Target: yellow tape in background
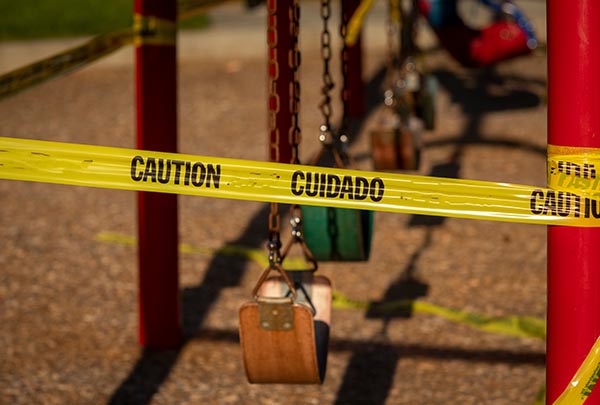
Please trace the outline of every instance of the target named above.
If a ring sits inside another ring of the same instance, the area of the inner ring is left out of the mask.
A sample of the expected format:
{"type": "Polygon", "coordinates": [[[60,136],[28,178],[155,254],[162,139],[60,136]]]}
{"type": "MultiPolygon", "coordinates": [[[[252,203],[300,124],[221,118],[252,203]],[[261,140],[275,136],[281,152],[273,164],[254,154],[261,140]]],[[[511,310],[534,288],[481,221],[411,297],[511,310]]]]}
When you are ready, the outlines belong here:
{"type": "Polygon", "coordinates": [[[591,393],[600,376],[600,336],[593,345],[590,351],[567,387],[554,403],[556,405],[579,405],[584,403],[591,393]]]}
{"type": "MultiPolygon", "coordinates": [[[[351,299],[339,291],[333,290],[333,307],[342,310],[354,309],[359,310],[373,310],[380,314],[393,313],[404,310],[411,310],[416,313],[420,313],[432,315],[457,323],[461,323],[486,332],[517,337],[536,338],[546,340],[546,323],[544,319],[524,316],[512,316],[495,317],[444,307],[424,301],[412,300],[400,300],[381,303],[376,303],[351,299]]],[[[226,245],[217,249],[195,246],[185,243],[180,243],[179,248],[180,253],[190,254],[238,256],[255,262],[262,267],[268,266],[268,259],[266,254],[263,250],[236,245],[226,245]]],[[[137,239],[128,235],[112,232],[103,232],[96,235],[96,240],[103,242],[134,247],[137,243],[137,239]]],[[[298,257],[287,257],[285,261],[285,271],[302,270],[310,268],[311,264],[298,257]]]]}
{"type": "Polygon", "coordinates": [[[536,187],[513,184],[337,169],[146,151],[118,148],[28,140],[0,137],[0,178],[116,189],[160,192],[232,199],[314,205],[405,213],[526,223],[592,227],[600,226],[600,203],[598,199],[536,187]]]}
{"type": "Polygon", "coordinates": [[[346,45],[353,46],[357,41],[359,36],[367,14],[372,8],[374,4],[374,0],[362,0],[360,4],[348,22],[347,33],[345,41],[346,45]]]}
{"type": "Polygon", "coordinates": [[[49,79],[68,72],[86,65],[132,42],[135,35],[133,28],[129,28],[116,32],[95,37],[82,45],[69,49],[34,63],[7,73],[7,74],[0,76],[0,99],[18,92],[34,85],[39,84],[49,79]]]}
{"type": "MultiPolygon", "coordinates": [[[[17,93],[28,88],[85,66],[127,45],[163,45],[172,46],[176,44],[177,26],[174,22],[150,16],[143,16],[135,14],[133,27],[127,28],[114,32],[99,35],[80,45],[14,70],[0,76],[0,99],[17,93]]],[[[178,3],[178,19],[184,19],[203,12],[212,7],[225,2],[229,0],[185,0],[178,3]]]]}

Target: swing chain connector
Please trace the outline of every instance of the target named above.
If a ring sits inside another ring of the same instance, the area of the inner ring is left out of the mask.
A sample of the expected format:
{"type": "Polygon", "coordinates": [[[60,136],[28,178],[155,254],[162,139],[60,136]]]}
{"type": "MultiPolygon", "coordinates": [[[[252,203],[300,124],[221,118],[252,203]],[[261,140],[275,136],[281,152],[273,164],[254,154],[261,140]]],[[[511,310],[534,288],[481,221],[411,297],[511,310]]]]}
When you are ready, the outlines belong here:
{"type": "Polygon", "coordinates": [[[326,147],[332,147],[334,143],[334,137],[333,132],[330,127],[330,126],[326,124],[322,124],[319,129],[320,130],[319,137],[319,141],[326,147]]]}
{"type": "Polygon", "coordinates": [[[281,255],[280,250],[282,245],[280,240],[277,238],[272,238],[267,243],[268,255],[269,267],[272,268],[281,263],[281,255]]]}
{"type": "Polygon", "coordinates": [[[295,240],[299,241],[303,240],[303,237],[302,222],[301,218],[297,216],[292,216],[294,217],[290,218],[290,222],[292,229],[291,228],[291,233],[295,240]]]}

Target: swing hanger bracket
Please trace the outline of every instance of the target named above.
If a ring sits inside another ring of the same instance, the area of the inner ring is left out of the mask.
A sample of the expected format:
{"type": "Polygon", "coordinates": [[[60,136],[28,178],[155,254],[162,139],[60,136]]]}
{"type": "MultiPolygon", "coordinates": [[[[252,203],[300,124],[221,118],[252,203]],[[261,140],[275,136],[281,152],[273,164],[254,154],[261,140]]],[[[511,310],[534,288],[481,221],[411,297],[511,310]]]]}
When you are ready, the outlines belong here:
{"type": "Polygon", "coordinates": [[[294,326],[293,307],[293,299],[290,295],[286,297],[258,297],[257,302],[258,305],[259,321],[260,328],[264,330],[275,331],[286,331],[293,330],[294,326]]]}

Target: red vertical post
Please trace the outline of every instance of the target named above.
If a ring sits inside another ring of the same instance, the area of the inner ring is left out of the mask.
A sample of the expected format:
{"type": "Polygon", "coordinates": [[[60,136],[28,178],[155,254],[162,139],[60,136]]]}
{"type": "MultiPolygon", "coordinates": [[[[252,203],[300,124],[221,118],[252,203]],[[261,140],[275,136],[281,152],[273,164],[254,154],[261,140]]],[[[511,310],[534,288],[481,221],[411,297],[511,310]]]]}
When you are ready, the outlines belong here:
{"type": "MultiPolygon", "coordinates": [[[[550,226],[548,230],[548,316],[547,347],[547,403],[551,405],[566,387],[600,333],[600,228],[585,228],[550,226]]],[[[547,0],[548,34],[548,87],[549,95],[548,126],[548,144],[562,146],[600,148],[600,30],[600,2],[596,0],[579,0],[575,1],[547,0]]],[[[600,394],[596,388],[585,404],[600,404],[600,394]]]]}
{"type": "MultiPolygon", "coordinates": [[[[348,94],[346,110],[349,118],[360,118],[364,113],[365,108],[364,93],[364,85],[362,75],[362,35],[358,35],[356,43],[353,46],[347,47],[348,64],[347,69],[347,78],[348,94]]],[[[342,21],[348,22],[360,4],[362,0],[341,0],[342,21]]]]}
{"type": "MultiPolygon", "coordinates": [[[[178,274],[178,251],[177,196],[170,194],[138,192],[138,226],[139,244],[138,249],[139,271],[139,343],[147,348],[166,349],[179,347],[182,339],[178,274]]],[[[174,38],[172,42],[160,41],[144,43],[143,39],[136,47],[136,70],[137,146],[141,149],[168,152],[177,152],[177,141],[176,44],[174,38]]],[[[135,0],[134,10],[138,19],[155,18],[159,21],[176,22],[176,0],[135,0]]]]}
{"type": "Polygon", "coordinates": [[[269,125],[269,156],[271,161],[285,163],[289,163],[292,158],[292,149],[289,131],[292,125],[292,115],[290,109],[290,87],[293,77],[293,72],[290,62],[290,52],[292,48],[292,38],[290,30],[290,18],[289,11],[292,0],[268,0],[268,22],[267,39],[269,46],[268,64],[269,84],[269,98],[268,102],[269,112],[269,120],[275,119],[275,125],[269,125]],[[275,88],[271,88],[274,83],[275,88]]]}

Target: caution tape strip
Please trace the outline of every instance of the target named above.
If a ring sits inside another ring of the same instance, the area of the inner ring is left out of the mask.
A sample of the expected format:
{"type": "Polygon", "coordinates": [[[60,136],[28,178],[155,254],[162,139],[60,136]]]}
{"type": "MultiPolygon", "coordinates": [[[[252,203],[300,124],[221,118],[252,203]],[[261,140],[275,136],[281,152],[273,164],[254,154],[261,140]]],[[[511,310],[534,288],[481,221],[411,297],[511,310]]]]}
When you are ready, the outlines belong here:
{"type": "Polygon", "coordinates": [[[375,0],[362,0],[360,4],[348,22],[347,33],[345,41],[346,45],[351,46],[355,45],[357,41],[359,36],[367,14],[372,8],[374,4],[375,0]]]}
{"type": "Polygon", "coordinates": [[[600,376],[600,336],[595,342],[581,365],[570,382],[567,387],[554,403],[556,405],[579,405],[584,403],[590,395],[600,376]]]}
{"type": "MultiPolygon", "coordinates": [[[[242,246],[229,244],[218,248],[199,247],[184,243],[180,243],[178,249],[181,254],[198,254],[210,256],[220,255],[231,256],[235,256],[256,262],[261,267],[266,268],[269,264],[268,258],[265,252],[259,249],[254,249],[242,246]]],[[[96,240],[103,242],[134,247],[137,245],[137,239],[130,236],[112,232],[103,232],[96,235],[96,240]]],[[[285,262],[285,270],[290,271],[304,270],[315,266],[301,258],[293,257],[286,257],[285,262]]]]}
{"type": "Polygon", "coordinates": [[[176,22],[151,16],[136,14],[134,16],[134,21],[133,30],[135,34],[133,38],[133,42],[135,46],[148,45],[159,45],[174,46],[176,42],[177,26],[176,22]]]}
{"type": "MultiPolygon", "coordinates": [[[[591,227],[600,226],[600,200],[586,192],[558,191],[545,188],[503,183],[339,169],[157,152],[120,148],[40,141],[0,137],[0,178],[93,187],[169,193],[243,200],[324,206],[403,213],[537,224],[591,227]]],[[[566,176],[577,176],[572,171],[569,175],[563,171],[566,176]]]]}
{"type": "MultiPolygon", "coordinates": [[[[14,70],[0,76],[0,99],[4,98],[43,82],[83,67],[127,45],[133,44],[137,46],[148,45],[174,46],[176,42],[177,27],[175,22],[151,16],[143,16],[135,13],[133,27],[106,34],[99,35],[79,46],[74,47],[20,68],[14,70]]],[[[178,3],[178,19],[184,19],[200,13],[227,0],[189,0],[178,3]]]]}
{"type": "Polygon", "coordinates": [[[12,71],[0,76],[0,99],[16,93],[30,87],[41,83],[58,76],[82,67],[98,59],[119,49],[123,46],[129,44],[133,41],[135,34],[134,29],[127,29],[120,31],[95,37],[82,45],[67,50],[26,66],[12,71]]]}
{"type": "Polygon", "coordinates": [[[178,2],[177,8],[178,12],[178,19],[180,20],[188,18],[202,13],[206,11],[211,8],[224,3],[232,1],[233,0],[184,0],[178,2]]]}
{"type": "MultiPolygon", "coordinates": [[[[390,301],[383,303],[375,303],[351,299],[336,289],[333,293],[333,307],[339,309],[375,310],[380,314],[392,313],[405,310],[411,310],[416,313],[434,315],[453,322],[464,324],[477,329],[492,333],[518,337],[535,338],[546,340],[546,325],[543,319],[531,317],[508,316],[504,317],[493,317],[444,307],[423,301],[409,300],[390,301]]],[[[213,256],[218,254],[242,257],[255,262],[262,267],[268,266],[268,259],[266,253],[261,250],[235,245],[228,245],[215,249],[193,246],[182,242],[179,246],[179,252],[189,254],[200,254],[213,256]]],[[[110,232],[102,232],[96,236],[97,241],[129,246],[135,246],[137,242],[136,238],[118,233],[110,232]]],[[[285,266],[286,270],[301,270],[310,268],[310,264],[299,258],[291,257],[286,259],[285,266]]]]}

